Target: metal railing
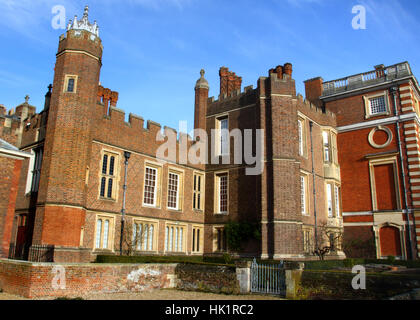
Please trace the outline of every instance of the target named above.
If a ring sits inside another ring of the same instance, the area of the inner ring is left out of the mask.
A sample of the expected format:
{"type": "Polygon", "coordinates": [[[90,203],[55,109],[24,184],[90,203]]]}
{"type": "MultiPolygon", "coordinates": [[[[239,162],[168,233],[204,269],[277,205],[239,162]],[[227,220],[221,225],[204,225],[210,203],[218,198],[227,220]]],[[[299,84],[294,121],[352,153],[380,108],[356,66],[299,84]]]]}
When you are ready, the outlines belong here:
{"type": "Polygon", "coordinates": [[[255,258],[251,266],[251,292],[256,293],[260,293],[280,295],[285,295],[286,291],[286,285],[285,276],[284,263],[282,262],[278,264],[258,264],[255,258]]]}
{"type": "Polygon", "coordinates": [[[54,251],[55,247],[52,245],[35,245],[29,246],[26,244],[16,244],[11,243],[9,249],[9,253],[8,258],[14,260],[25,260],[35,262],[54,262],[54,251]]]}
{"type": "Polygon", "coordinates": [[[409,63],[405,62],[401,63],[380,69],[375,70],[350,76],[343,78],[325,82],[323,84],[323,90],[324,88],[323,96],[327,96],[333,94],[355,89],[383,82],[401,78],[412,75],[409,63]]]}

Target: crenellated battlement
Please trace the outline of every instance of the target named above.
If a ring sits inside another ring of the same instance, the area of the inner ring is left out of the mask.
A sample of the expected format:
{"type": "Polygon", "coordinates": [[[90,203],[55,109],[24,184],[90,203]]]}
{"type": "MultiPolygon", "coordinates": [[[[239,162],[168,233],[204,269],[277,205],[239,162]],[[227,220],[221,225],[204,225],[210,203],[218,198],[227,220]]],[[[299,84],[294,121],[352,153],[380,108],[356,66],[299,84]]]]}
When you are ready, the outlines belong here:
{"type": "MultiPolygon", "coordinates": [[[[187,143],[188,149],[196,143],[188,133],[179,132],[175,129],[167,126],[162,126],[161,124],[151,120],[145,121],[143,117],[132,113],[129,114],[128,121],[125,120],[126,114],[124,110],[114,107],[110,107],[109,115],[97,116],[95,120],[94,130],[92,138],[98,141],[129,150],[150,155],[151,157],[155,157],[160,146],[168,141],[169,136],[176,137],[177,155],[179,150],[180,145],[187,143]]],[[[103,105],[97,102],[97,111],[100,115],[103,105]]]]}
{"type": "Polygon", "coordinates": [[[309,100],[304,98],[302,94],[298,94],[296,98],[298,105],[298,110],[305,114],[309,117],[316,117],[318,121],[320,121],[328,123],[335,123],[336,121],[336,114],[328,110],[324,110],[323,108],[318,107],[310,101],[309,100]]]}

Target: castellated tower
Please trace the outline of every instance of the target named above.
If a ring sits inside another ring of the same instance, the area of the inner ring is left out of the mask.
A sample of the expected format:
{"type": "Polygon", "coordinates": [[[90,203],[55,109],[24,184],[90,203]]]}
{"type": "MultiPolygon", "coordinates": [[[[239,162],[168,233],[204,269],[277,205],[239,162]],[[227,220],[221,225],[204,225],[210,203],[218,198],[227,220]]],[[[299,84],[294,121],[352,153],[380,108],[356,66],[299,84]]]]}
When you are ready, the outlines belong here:
{"type": "Polygon", "coordinates": [[[60,37],[58,52],[56,58],[55,73],[48,119],[42,170],[39,188],[33,244],[43,244],[54,245],[58,248],[79,248],[83,231],[85,216],[85,203],[86,199],[85,188],[91,144],[91,135],[92,115],[97,97],[103,47],[96,22],[92,25],[88,19],[88,7],[86,7],[82,19],[78,21],[77,16],[69,23],[66,33],[60,37]]]}

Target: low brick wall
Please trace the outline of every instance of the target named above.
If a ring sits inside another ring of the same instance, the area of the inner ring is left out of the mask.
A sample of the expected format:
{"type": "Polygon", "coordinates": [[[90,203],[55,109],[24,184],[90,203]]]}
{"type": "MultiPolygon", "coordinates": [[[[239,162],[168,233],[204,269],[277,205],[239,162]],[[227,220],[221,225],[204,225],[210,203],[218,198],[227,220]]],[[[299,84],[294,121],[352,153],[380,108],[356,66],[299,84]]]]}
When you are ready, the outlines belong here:
{"type": "Polygon", "coordinates": [[[173,264],[63,264],[22,262],[0,259],[0,288],[5,292],[30,298],[45,297],[77,297],[89,293],[135,292],[154,289],[174,288],[176,284],[176,277],[175,272],[177,265],[173,264]]]}
{"type": "Polygon", "coordinates": [[[240,293],[240,286],[235,267],[221,266],[215,266],[191,264],[180,264],[176,267],[177,285],[178,289],[190,291],[201,291],[217,293],[234,294],[240,293]]]}

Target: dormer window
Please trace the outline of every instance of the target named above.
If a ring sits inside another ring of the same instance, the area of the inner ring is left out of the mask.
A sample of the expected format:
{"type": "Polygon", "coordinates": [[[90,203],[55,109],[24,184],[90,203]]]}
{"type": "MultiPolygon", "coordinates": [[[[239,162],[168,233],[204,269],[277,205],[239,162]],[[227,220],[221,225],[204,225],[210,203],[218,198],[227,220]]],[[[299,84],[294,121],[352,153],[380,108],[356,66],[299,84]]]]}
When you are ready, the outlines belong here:
{"type": "Polygon", "coordinates": [[[69,93],[75,93],[77,88],[77,76],[70,75],[66,75],[65,79],[64,88],[64,92],[69,93]]]}

